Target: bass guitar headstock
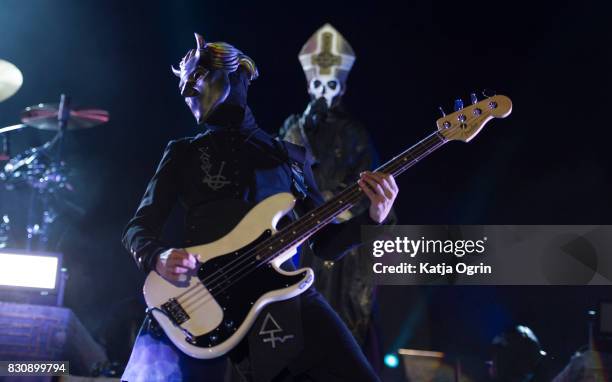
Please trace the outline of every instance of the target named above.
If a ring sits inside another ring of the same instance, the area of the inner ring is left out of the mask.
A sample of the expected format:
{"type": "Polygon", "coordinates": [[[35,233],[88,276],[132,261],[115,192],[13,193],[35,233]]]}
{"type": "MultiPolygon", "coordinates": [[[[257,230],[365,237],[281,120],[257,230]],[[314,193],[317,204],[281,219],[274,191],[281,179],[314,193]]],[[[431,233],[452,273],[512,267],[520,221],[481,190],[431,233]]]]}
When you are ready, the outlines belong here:
{"type": "Polygon", "coordinates": [[[494,118],[504,118],[510,114],[512,110],[512,102],[508,97],[501,95],[495,95],[480,101],[477,100],[475,94],[471,93],[472,104],[464,108],[461,100],[455,101],[455,111],[435,121],[440,134],[447,140],[458,140],[468,142],[476,136],[488,121],[494,118]]]}

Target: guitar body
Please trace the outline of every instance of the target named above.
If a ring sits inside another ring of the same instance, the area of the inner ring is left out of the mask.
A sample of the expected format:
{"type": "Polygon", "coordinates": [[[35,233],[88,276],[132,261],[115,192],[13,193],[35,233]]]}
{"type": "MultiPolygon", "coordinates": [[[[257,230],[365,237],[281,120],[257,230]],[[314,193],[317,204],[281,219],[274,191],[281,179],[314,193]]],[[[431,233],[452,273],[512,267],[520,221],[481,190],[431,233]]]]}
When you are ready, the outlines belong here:
{"type": "Polygon", "coordinates": [[[196,255],[200,264],[196,271],[182,283],[171,283],[152,270],[147,277],[144,286],[144,293],[146,304],[168,337],[181,351],[195,358],[206,359],[216,358],[228,352],[243,339],[261,311],[267,304],[295,297],[309,288],[314,279],[313,271],[309,268],[288,272],[278,268],[282,263],[294,255],[299,243],[275,258],[272,262],[256,268],[245,268],[245,254],[277,232],[276,223],[294,207],[295,199],[291,193],[280,193],[267,198],[250,210],[235,228],[225,236],[211,243],[187,248],[188,252],[196,255]]]}

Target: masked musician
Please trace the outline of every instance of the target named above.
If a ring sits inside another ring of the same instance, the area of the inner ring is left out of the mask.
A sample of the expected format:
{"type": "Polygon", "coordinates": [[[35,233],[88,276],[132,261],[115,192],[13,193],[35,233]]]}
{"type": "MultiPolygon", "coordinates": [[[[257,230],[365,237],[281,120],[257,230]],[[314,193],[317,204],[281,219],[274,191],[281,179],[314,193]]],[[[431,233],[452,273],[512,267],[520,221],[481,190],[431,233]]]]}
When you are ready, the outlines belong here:
{"type": "MultiPolygon", "coordinates": [[[[302,214],[323,203],[311,171],[311,160],[301,147],[275,140],[258,127],[247,103],[247,89],[258,74],[254,61],[233,46],[222,42],[206,42],[196,33],[197,48],[188,51],[174,72],[179,78],[180,93],[199,125],[203,125],[204,132],[193,137],[177,139],[169,143],[134,216],[125,228],[123,242],[143,271],[157,273],[170,282],[180,282],[198,266],[196,257],[183,248],[216,240],[229,232],[253,205],[272,195],[282,192],[292,192],[297,198],[296,213],[302,214]],[[170,247],[161,238],[164,224],[176,203],[186,210],[184,244],[179,248],[170,247]]],[[[268,305],[261,311],[251,329],[238,346],[229,352],[234,378],[245,381],[373,381],[378,379],[348,329],[318,292],[312,287],[297,297],[268,305]]],[[[183,354],[169,339],[152,316],[148,315],[138,336],[122,379],[130,381],[192,381],[220,380],[209,371],[224,360],[201,360],[183,354]]],[[[318,256],[333,261],[358,243],[360,224],[379,224],[386,219],[398,192],[394,179],[388,174],[366,172],[357,183],[370,201],[367,211],[345,223],[327,225],[311,239],[311,247],[318,256]]],[[[283,269],[293,269],[293,262],[285,261],[283,269]]]]}

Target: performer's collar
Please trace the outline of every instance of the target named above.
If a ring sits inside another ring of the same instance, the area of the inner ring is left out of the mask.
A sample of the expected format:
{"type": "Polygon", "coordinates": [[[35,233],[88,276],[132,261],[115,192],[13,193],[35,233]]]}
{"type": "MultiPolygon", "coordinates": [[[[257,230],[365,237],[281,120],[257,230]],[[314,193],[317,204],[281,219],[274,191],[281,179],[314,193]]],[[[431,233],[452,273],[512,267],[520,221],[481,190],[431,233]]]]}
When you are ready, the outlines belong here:
{"type": "Polygon", "coordinates": [[[213,131],[227,130],[231,130],[243,132],[253,130],[257,128],[257,125],[254,117],[249,107],[245,106],[243,110],[241,118],[236,111],[231,111],[224,115],[219,115],[218,118],[213,118],[214,114],[211,118],[210,122],[205,124],[206,129],[213,131]]]}

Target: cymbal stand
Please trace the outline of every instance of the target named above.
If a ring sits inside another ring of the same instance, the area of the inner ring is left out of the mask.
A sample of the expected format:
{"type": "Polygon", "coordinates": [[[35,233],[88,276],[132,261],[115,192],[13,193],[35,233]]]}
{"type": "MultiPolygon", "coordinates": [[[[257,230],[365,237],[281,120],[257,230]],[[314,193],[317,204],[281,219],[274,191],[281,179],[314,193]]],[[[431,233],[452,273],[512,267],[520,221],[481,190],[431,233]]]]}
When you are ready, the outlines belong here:
{"type": "MultiPolygon", "coordinates": [[[[32,250],[34,239],[38,236],[38,250],[47,250],[49,238],[49,230],[50,226],[56,219],[58,215],[56,211],[51,204],[50,200],[57,188],[48,185],[53,182],[46,178],[40,178],[41,187],[33,188],[28,216],[26,250],[32,250]],[[37,212],[37,205],[41,207],[37,212]]],[[[64,140],[65,134],[70,116],[70,98],[64,94],[61,95],[58,118],[59,129],[57,133],[51,140],[40,147],[38,152],[49,155],[52,159],[49,168],[55,168],[61,171],[64,140]],[[52,152],[53,148],[56,148],[55,156],[52,152]]],[[[62,174],[54,174],[58,177],[62,174]]]]}

